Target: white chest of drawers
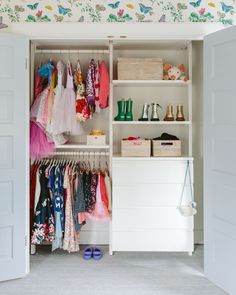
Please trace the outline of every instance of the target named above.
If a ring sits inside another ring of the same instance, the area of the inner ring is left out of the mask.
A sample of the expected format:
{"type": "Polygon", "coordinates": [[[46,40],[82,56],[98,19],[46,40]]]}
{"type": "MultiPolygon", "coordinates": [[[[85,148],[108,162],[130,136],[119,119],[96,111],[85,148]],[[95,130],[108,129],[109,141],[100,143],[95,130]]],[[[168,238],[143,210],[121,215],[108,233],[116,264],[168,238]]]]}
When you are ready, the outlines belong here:
{"type": "MultiPolygon", "coordinates": [[[[193,158],[118,158],[113,158],[113,199],[112,222],[112,251],[180,251],[193,253],[193,217],[186,217],[182,216],[177,208],[181,195],[186,170],[187,160],[190,160],[191,175],[193,180],[193,158]]],[[[186,187],[184,195],[184,203],[190,200],[189,187],[186,187]]]]}

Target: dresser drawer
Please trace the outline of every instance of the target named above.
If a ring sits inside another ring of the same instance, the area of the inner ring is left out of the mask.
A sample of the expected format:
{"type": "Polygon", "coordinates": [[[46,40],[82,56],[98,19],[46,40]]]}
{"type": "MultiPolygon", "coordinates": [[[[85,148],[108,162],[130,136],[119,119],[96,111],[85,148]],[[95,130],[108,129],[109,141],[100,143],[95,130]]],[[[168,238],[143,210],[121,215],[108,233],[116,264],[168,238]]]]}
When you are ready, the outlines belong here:
{"type": "MultiPolygon", "coordinates": [[[[157,159],[149,160],[121,160],[117,159],[113,161],[113,185],[127,184],[148,183],[146,184],[155,183],[165,183],[180,184],[184,182],[185,175],[187,162],[186,160],[155,160],[157,159]]],[[[191,176],[193,176],[192,161],[190,165],[191,169],[191,176]]]]}
{"type": "Polygon", "coordinates": [[[112,227],[114,231],[135,231],[149,229],[178,229],[193,230],[193,217],[185,217],[181,215],[177,208],[171,207],[144,207],[142,208],[115,209],[114,208],[112,216],[112,227]]]}
{"type": "Polygon", "coordinates": [[[179,230],[146,230],[144,231],[118,231],[113,232],[112,241],[112,250],[115,251],[166,251],[164,252],[173,251],[180,251],[193,252],[193,231],[179,230]]]}
{"type": "MultiPolygon", "coordinates": [[[[120,208],[128,208],[151,207],[177,207],[181,196],[183,184],[136,184],[116,185],[115,183],[113,186],[113,209],[120,208]]],[[[184,189],[184,196],[183,203],[186,203],[191,200],[189,186],[184,189]]]]}

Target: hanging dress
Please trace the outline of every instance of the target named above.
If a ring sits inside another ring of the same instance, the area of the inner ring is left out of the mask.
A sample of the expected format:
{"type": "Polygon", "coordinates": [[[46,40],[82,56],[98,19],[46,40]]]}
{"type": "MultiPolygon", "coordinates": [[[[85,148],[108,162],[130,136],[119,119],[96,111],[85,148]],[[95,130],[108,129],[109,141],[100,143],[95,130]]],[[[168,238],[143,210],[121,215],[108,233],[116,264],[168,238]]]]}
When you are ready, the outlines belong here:
{"type": "Polygon", "coordinates": [[[63,245],[63,249],[68,251],[69,252],[75,252],[79,251],[79,245],[77,236],[75,228],[73,213],[73,200],[72,185],[73,187],[72,171],[71,167],[67,166],[65,171],[64,178],[64,187],[66,190],[66,194],[65,215],[65,229],[63,245]]]}
{"type": "Polygon", "coordinates": [[[88,71],[86,81],[86,98],[90,109],[91,115],[94,113],[95,109],[95,83],[95,62],[93,58],[90,62],[88,71]]]}
{"type": "Polygon", "coordinates": [[[109,105],[109,94],[110,86],[109,75],[107,67],[105,61],[102,61],[100,65],[100,83],[99,100],[101,109],[107,108],[109,105]]]}
{"type": "Polygon", "coordinates": [[[95,112],[98,113],[99,113],[101,109],[100,106],[99,98],[100,88],[100,74],[99,61],[97,61],[95,71],[95,80],[94,84],[95,90],[95,112]]]}
{"type": "Polygon", "coordinates": [[[39,200],[36,207],[34,218],[34,222],[32,236],[31,240],[32,244],[40,245],[44,242],[42,241],[51,242],[54,240],[54,222],[52,205],[49,188],[48,187],[48,180],[49,180],[46,174],[46,169],[47,167],[48,166],[44,165],[40,167],[40,184],[41,188],[39,200]]]}
{"type": "Polygon", "coordinates": [[[105,183],[106,189],[108,200],[108,209],[110,213],[112,209],[112,194],[111,179],[109,175],[107,169],[105,172],[105,183]]]}
{"type": "Polygon", "coordinates": [[[86,98],[86,89],[85,84],[83,80],[82,72],[80,63],[78,60],[76,69],[74,72],[74,79],[77,90],[76,97],[76,117],[78,121],[83,122],[90,118],[90,111],[86,98]]]}
{"type": "Polygon", "coordinates": [[[62,98],[64,101],[64,106],[65,104],[64,111],[63,128],[62,132],[69,133],[73,135],[83,135],[84,131],[82,125],[76,119],[76,97],[74,89],[73,78],[71,67],[70,63],[68,61],[67,66],[67,82],[66,87],[63,93],[62,98]]]}
{"type": "Polygon", "coordinates": [[[97,221],[106,221],[110,220],[110,215],[108,211],[107,207],[102,200],[102,194],[104,194],[103,187],[101,191],[101,173],[99,173],[98,176],[98,182],[96,192],[96,202],[94,211],[90,213],[87,213],[86,216],[91,219],[97,221]]]}

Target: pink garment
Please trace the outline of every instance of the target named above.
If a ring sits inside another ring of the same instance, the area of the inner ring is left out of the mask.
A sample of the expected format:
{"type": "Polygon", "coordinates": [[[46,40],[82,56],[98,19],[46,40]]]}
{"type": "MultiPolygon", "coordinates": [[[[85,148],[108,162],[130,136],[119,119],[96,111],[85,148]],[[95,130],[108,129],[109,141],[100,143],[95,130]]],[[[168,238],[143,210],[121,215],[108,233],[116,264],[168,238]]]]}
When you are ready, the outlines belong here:
{"type": "Polygon", "coordinates": [[[99,97],[100,107],[103,109],[108,107],[109,105],[109,94],[110,86],[109,75],[107,67],[105,61],[102,61],[100,65],[100,88],[99,97]]]}
{"type": "Polygon", "coordinates": [[[30,157],[33,159],[38,159],[50,156],[54,153],[55,149],[55,147],[54,143],[48,141],[48,139],[46,135],[43,131],[35,122],[31,121],[30,124],[30,157]]]}
{"type": "Polygon", "coordinates": [[[108,211],[107,207],[102,200],[102,194],[104,194],[104,190],[103,187],[101,191],[101,187],[100,185],[101,181],[101,176],[99,173],[98,178],[98,182],[96,192],[96,202],[94,211],[91,213],[86,213],[86,216],[91,219],[93,220],[102,221],[110,220],[110,215],[108,211]]]}

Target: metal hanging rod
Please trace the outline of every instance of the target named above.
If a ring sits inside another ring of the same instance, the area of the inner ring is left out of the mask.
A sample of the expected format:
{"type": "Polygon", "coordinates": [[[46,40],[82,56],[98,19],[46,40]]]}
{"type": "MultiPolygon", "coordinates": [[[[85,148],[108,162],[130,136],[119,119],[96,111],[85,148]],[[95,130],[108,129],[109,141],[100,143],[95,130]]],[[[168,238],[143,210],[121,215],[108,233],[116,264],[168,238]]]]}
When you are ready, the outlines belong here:
{"type": "Polygon", "coordinates": [[[59,155],[64,156],[109,156],[109,152],[82,152],[84,151],[80,152],[72,152],[74,151],[69,152],[57,151],[52,155],[55,156],[61,156],[59,155]]]}
{"type": "Polygon", "coordinates": [[[38,49],[34,52],[37,53],[49,53],[64,54],[62,53],[71,54],[75,53],[80,54],[84,54],[88,53],[97,54],[109,54],[109,50],[103,50],[97,49],[99,50],[93,49],[95,50],[91,49],[60,49],[38,49]]]}

